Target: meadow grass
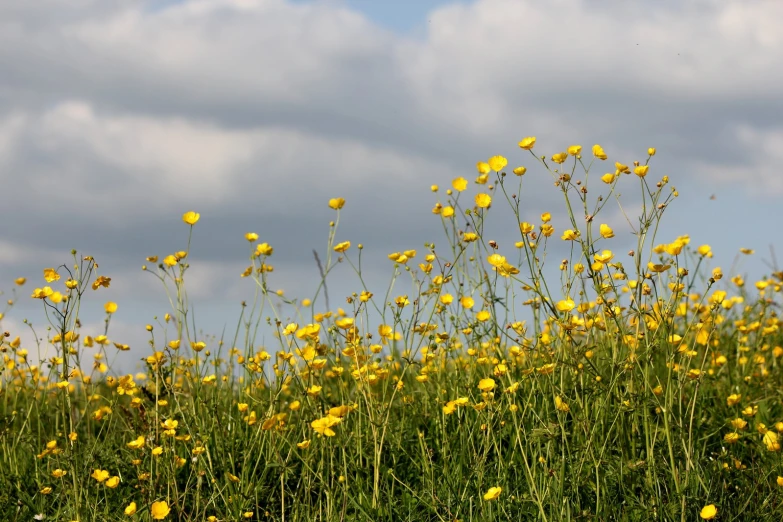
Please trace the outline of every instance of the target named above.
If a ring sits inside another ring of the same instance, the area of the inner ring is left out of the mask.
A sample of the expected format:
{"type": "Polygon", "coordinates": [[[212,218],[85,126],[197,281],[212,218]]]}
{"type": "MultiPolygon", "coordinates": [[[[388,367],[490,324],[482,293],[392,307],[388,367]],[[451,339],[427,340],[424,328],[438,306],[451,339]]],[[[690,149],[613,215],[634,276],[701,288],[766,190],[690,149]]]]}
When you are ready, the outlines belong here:
{"type": "Polygon", "coordinates": [[[381,291],[365,286],[361,245],[336,241],[342,198],[328,200],[335,213],[326,250],[319,259],[322,281],[308,299],[292,299],[272,289],[274,248],[249,232],[250,264],[242,276],[253,282],[256,298],[244,304],[235,330],[218,338],[204,336],[193,322],[186,287],[191,236],[200,216],[190,211],[182,216],[190,231],[187,250],[148,260],[145,270],[159,279],[172,307],[156,324],[145,325],[150,337],[143,372],[126,375],[109,367],[113,352],[131,349],[108,338],[116,303],[107,302],[104,332],[83,332],[79,316],[82,299],[95,300],[111,282],[92,258],[73,252],[73,263],[43,270],[46,285],[33,289],[51,328],[33,333],[39,344],[24,347],[19,332],[5,332],[1,348],[4,362],[0,395],[0,516],[4,520],[336,521],[341,520],[433,521],[506,520],[782,520],[783,474],[779,439],[783,430],[781,347],[778,310],[783,273],[776,272],[751,284],[708,266],[713,253],[708,245],[692,246],[687,235],[658,243],[657,229],[668,205],[678,196],[666,177],[654,179],[653,150],[628,166],[610,160],[598,144],[584,154],[578,145],[548,157],[535,155],[533,137],[520,141],[534,174],[498,155],[478,164],[475,183],[457,177],[448,190],[431,187],[443,199],[432,210],[444,229],[443,244],[389,254],[390,284],[381,291]],[[556,231],[547,212],[532,224],[523,220],[525,178],[550,175],[570,228],[556,231]],[[341,308],[324,306],[329,273],[339,264],[355,270],[355,292],[339,298],[341,308]],[[613,252],[614,229],[602,219],[607,204],[623,211],[637,244],[631,252],[613,252]],[[508,205],[518,243],[499,245],[485,233],[486,220],[499,205],[508,205]],[[640,202],[638,215],[626,215],[617,193],[620,185],[640,202]],[[569,255],[552,263],[545,251],[565,244],[569,255]],[[274,331],[275,346],[258,346],[259,331],[274,331]],[[57,355],[36,358],[46,347],[57,355]],[[407,295],[393,289],[410,283],[407,295]]]}

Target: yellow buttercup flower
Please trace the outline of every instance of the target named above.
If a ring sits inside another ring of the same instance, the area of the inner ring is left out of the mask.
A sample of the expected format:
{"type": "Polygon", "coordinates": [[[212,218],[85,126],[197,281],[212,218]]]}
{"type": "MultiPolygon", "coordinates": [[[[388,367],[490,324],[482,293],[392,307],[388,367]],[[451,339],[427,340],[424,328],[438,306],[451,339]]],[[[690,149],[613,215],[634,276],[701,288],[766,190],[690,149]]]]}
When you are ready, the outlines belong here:
{"type": "Polygon", "coordinates": [[[461,192],[467,189],[468,181],[468,180],[463,177],[458,177],[452,181],[452,186],[457,192],[461,192]]]}
{"type": "Polygon", "coordinates": [[[492,501],[498,499],[502,492],[502,487],[490,487],[487,491],[483,496],[484,501],[492,501]]]}
{"type": "Polygon", "coordinates": [[[700,517],[705,520],[710,520],[714,518],[717,514],[717,508],[713,503],[708,505],[704,506],[700,512],[700,517]]]}
{"type": "Polygon", "coordinates": [[[182,219],[186,224],[193,226],[198,222],[200,218],[200,214],[193,211],[190,211],[183,214],[182,219]]]}
{"type": "Polygon", "coordinates": [[[536,137],[526,137],[519,142],[519,147],[525,150],[532,150],[536,142],[536,137]]]}
{"type": "Polygon", "coordinates": [[[482,391],[486,392],[490,391],[494,389],[496,384],[493,378],[486,378],[480,380],[477,387],[482,391]]]}
{"type": "Polygon", "coordinates": [[[491,169],[492,170],[498,172],[504,168],[508,163],[507,159],[505,157],[498,155],[499,156],[494,156],[490,158],[487,162],[491,169]]]}
{"type": "Polygon", "coordinates": [[[170,513],[170,509],[166,501],[156,501],[158,502],[153,502],[150,508],[150,514],[154,520],[161,520],[165,518],[170,513]]]}
{"type": "Polygon", "coordinates": [[[346,201],[342,198],[331,198],[328,203],[329,207],[335,210],[337,210],[342,209],[346,201]]]}
{"type": "Polygon", "coordinates": [[[491,205],[492,199],[490,195],[484,193],[480,193],[475,196],[475,201],[476,205],[480,208],[487,208],[491,205]]]}

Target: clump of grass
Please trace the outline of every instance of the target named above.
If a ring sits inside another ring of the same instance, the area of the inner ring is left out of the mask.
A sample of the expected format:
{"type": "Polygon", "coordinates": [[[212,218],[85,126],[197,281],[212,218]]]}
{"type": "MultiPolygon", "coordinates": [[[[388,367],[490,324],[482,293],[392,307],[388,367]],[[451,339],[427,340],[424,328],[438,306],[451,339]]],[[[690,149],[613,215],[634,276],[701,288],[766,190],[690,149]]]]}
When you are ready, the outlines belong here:
{"type": "Polygon", "coordinates": [[[92,258],[73,253],[73,264],[44,270],[46,285],[31,292],[41,302],[49,324],[44,341],[57,355],[40,361],[43,345],[23,347],[17,332],[6,332],[1,346],[4,364],[0,403],[0,509],[5,520],[328,520],[658,520],[729,519],[778,520],[783,516],[783,483],[779,434],[783,433],[781,338],[777,308],[783,273],[756,280],[754,293],[739,275],[730,279],[708,264],[713,252],[707,244],[693,248],[687,235],[660,244],[656,233],[666,208],[678,195],[666,175],[654,182],[653,148],[643,161],[611,164],[598,144],[585,156],[578,145],[549,157],[534,155],[535,137],[518,143],[536,169],[552,176],[569,228],[556,231],[549,211],[534,222],[525,221],[521,196],[528,169],[497,155],[477,165],[476,191],[460,176],[432,210],[443,226],[446,246],[390,253],[391,280],[386,290],[367,287],[362,268],[363,246],[337,240],[342,197],[327,202],[335,212],[321,269],[322,279],[311,298],[296,300],[272,290],[274,248],[249,232],[250,264],[242,275],[255,285],[254,300],[243,304],[236,330],[226,338],[203,337],[192,320],[186,285],[191,236],[200,216],[187,211],[188,249],[147,261],[169,297],[172,309],[156,324],[146,325],[150,345],[145,370],[134,375],[112,373],[112,357],[129,346],[109,341],[109,325],[118,304],[107,302],[104,332],[82,332],[79,305],[111,284],[92,258]],[[331,271],[342,263],[354,268],[357,284],[344,309],[317,309],[331,271]],[[520,236],[512,248],[489,239],[488,221],[499,204],[507,205],[520,236]],[[611,250],[617,224],[604,220],[606,204],[620,209],[637,241],[627,256],[611,250]],[[627,215],[617,192],[638,186],[639,214],[627,215]],[[567,257],[553,264],[546,249],[559,240],[569,247],[567,257]],[[272,329],[277,346],[258,347],[259,330],[272,329]],[[393,289],[411,283],[407,295],[393,289]]]}

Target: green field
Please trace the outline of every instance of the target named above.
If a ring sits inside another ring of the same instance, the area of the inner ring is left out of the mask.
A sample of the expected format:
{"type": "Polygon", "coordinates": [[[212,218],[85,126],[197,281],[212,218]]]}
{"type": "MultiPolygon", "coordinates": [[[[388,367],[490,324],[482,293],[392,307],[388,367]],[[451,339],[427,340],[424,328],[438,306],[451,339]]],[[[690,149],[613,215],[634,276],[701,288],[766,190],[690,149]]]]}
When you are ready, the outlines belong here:
{"type": "Polygon", "coordinates": [[[116,520],[251,521],[690,520],[783,520],[783,371],[779,308],[783,271],[750,282],[713,266],[710,246],[691,244],[689,236],[658,238],[659,224],[678,196],[669,179],[656,173],[654,148],[635,161],[608,157],[600,146],[542,155],[531,137],[518,143],[528,158],[525,168],[497,155],[477,165],[476,179],[455,178],[451,187],[433,187],[433,219],[442,222],[444,235],[420,249],[389,253],[387,287],[366,287],[361,247],[339,234],[341,197],[327,201],[334,211],[326,250],[318,254],[323,279],[311,295],[292,297],[275,289],[275,247],[247,233],[251,264],[242,275],[255,290],[255,300],[246,302],[235,328],[216,338],[203,335],[192,319],[188,293],[189,246],[200,216],[193,211],[182,215],[188,250],[147,258],[146,271],[159,279],[172,304],[148,329],[150,347],[135,347],[147,369],[129,375],[109,366],[115,354],[129,347],[111,341],[110,319],[118,305],[106,302],[106,332],[82,332],[79,314],[82,301],[100,301],[110,279],[86,253],[73,253],[73,259],[42,260],[40,281],[16,280],[18,299],[38,299],[48,328],[35,331],[42,343],[25,347],[22,332],[6,332],[1,347],[4,362],[0,400],[0,511],[2,520],[112,521],[116,520]],[[525,179],[548,175],[564,204],[532,222],[525,222],[525,179]],[[351,295],[331,295],[331,308],[324,307],[330,272],[337,266],[356,272],[351,295]],[[518,241],[498,245],[484,230],[501,206],[518,241]],[[613,250],[621,226],[629,227],[636,244],[631,252],[613,250]],[[275,345],[259,346],[260,330],[274,332],[275,345]],[[608,212],[624,214],[622,224],[603,221],[608,212]],[[552,218],[568,218],[569,229],[554,229],[552,218]],[[633,216],[622,203],[628,197],[639,203],[633,216]],[[46,346],[57,356],[37,357],[46,346]],[[565,259],[546,250],[568,251],[565,259]]]}

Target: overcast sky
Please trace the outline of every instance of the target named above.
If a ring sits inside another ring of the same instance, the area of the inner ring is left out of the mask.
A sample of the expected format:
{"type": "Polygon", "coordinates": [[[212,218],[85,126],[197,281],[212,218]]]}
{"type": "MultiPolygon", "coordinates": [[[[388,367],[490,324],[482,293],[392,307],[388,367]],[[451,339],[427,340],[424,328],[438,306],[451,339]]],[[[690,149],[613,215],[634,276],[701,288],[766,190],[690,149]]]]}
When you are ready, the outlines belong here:
{"type": "MultiPolygon", "coordinates": [[[[650,177],[668,175],[681,194],[664,217],[661,242],[689,233],[694,244],[711,243],[717,264],[728,270],[741,246],[757,250],[738,269],[754,278],[766,273],[770,244],[783,256],[780,236],[783,150],[783,3],[778,0],[689,0],[625,2],[608,0],[484,0],[455,2],[428,0],[191,0],[175,1],[95,0],[0,0],[0,289],[10,291],[15,277],[29,277],[16,309],[1,323],[4,330],[20,330],[23,317],[44,325],[41,303],[28,298],[34,287],[43,285],[42,268],[69,262],[71,248],[96,257],[112,288],[87,296],[84,322],[97,330],[106,299],[120,303],[109,337],[132,345],[132,361],[146,355],[144,324],[169,310],[161,285],[139,269],[148,255],[165,255],[184,248],[188,232],[180,217],[187,210],[199,211],[201,219],[194,231],[189,288],[204,328],[214,333],[237,319],[238,303],[252,292],[252,281],[240,279],[250,248],[242,236],[251,230],[275,247],[272,286],[298,298],[311,296],[319,278],[310,250],[324,251],[330,218],[329,197],[346,198],[338,239],[364,243],[368,258],[386,261],[368,267],[368,278],[381,294],[393,266],[384,255],[399,249],[422,249],[424,241],[444,242],[439,222],[430,210],[441,195],[430,193],[430,184],[448,185],[455,176],[476,177],[475,164],[499,153],[530,168],[521,201],[529,221],[550,210],[561,229],[563,205],[548,176],[515,145],[523,136],[538,136],[537,153],[554,154],[573,144],[602,144],[612,161],[644,160],[647,147],[657,147],[650,177]]],[[[333,305],[358,286],[344,269],[334,282],[333,305]]],[[[618,251],[632,245],[634,239],[626,232],[615,239],[618,251]]],[[[622,229],[621,215],[607,206],[612,226],[622,229]]],[[[515,240],[513,222],[508,233],[506,243],[515,240]]]]}

